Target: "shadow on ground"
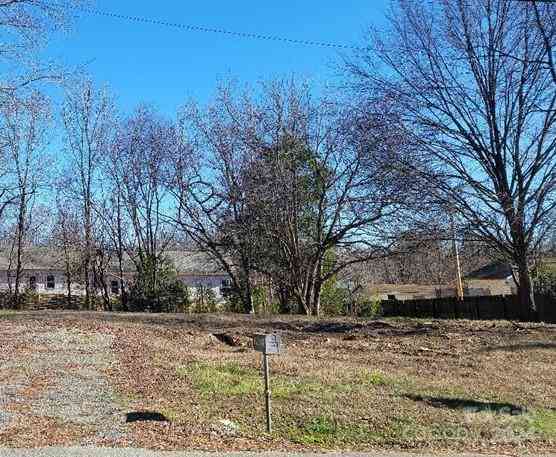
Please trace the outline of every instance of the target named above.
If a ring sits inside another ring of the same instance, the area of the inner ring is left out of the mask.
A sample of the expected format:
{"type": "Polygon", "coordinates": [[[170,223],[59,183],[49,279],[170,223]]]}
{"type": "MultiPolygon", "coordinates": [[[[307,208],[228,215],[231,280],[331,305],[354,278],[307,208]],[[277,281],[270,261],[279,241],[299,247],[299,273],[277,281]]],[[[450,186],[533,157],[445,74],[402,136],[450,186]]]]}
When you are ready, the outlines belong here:
{"type": "Polygon", "coordinates": [[[508,345],[490,346],[482,349],[478,352],[511,351],[533,349],[556,349],[556,342],[551,342],[533,341],[531,342],[524,342],[508,345]]]}
{"type": "Polygon", "coordinates": [[[446,408],[460,410],[468,412],[491,412],[496,414],[519,415],[523,414],[527,412],[526,408],[521,406],[502,402],[487,402],[469,399],[444,397],[426,396],[410,394],[406,394],[404,397],[417,402],[422,402],[438,408],[446,408]]]}
{"type": "Polygon", "coordinates": [[[160,422],[168,422],[169,420],[162,414],[158,412],[146,411],[139,411],[135,412],[131,412],[126,414],[126,423],[139,422],[145,422],[149,421],[160,422]]]}

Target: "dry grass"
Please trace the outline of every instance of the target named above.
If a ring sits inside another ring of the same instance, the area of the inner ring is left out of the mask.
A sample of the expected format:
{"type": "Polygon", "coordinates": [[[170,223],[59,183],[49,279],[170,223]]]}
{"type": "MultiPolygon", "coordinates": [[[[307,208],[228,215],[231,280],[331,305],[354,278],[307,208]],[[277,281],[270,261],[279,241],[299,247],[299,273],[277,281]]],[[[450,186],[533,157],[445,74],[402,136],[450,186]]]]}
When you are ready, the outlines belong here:
{"type": "MultiPolygon", "coordinates": [[[[508,322],[460,321],[428,321],[394,318],[382,321],[317,320],[295,317],[265,318],[230,315],[177,316],[50,313],[45,316],[25,313],[5,319],[0,315],[0,326],[9,334],[13,326],[26,326],[31,330],[41,321],[42,331],[61,327],[90,332],[109,333],[114,336],[112,349],[118,362],[106,371],[124,411],[153,411],[163,414],[170,422],[136,422],[126,425],[126,436],[110,444],[166,449],[194,448],[211,449],[386,449],[451,450],[481,452],[556,451],[556,326],[524,325],[519,328],[508,322]],[[259,332],[281,332],[287,348],[286,353],[271,359],[275,432],[270,437],[264,433],[260,356],[250,348],[250,337],[259,332]],[[211,335],[221,331],[237,336],[243,345],[229,348],[211,335]],[[219,423],[228,419],[240,427],[233,434],[219,423]]],[[[9,342],[18,352],[22,366],[26,352],[34,349],[27,342],[9,342]]],[[[72,430],[67,442],[80,443],[88,432],[72,430]]],[[[0,434],[0,443],[18,444],[16,439],[0,434]]],[[[52,442],[59,442],[65,426],[52,433],[52,442]]],[[[34,441],[26,435],[27,445],[34,441]]]]}

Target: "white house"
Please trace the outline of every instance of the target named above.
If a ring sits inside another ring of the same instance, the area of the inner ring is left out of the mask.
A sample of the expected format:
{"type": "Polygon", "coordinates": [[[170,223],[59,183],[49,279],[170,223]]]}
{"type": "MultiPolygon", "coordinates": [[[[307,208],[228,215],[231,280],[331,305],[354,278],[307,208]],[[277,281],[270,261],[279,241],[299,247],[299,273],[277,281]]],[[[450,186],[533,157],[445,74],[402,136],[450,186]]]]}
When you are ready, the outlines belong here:
{"type": "Polygon", "coordinates": [[[165,255],[173,264],[176,269],[178,278],[193,292],[201,287],[207,288],[212,290],[217,300],[221,300],[224,294],[231,286],[231,281],[229,275],[206,253],[202,251],[176,251],[167,251],[165,255]]]}
{"type": "MultiPolygon", "coordinates": [[[[67,278],[62,253],[52,248],[35,247],[26,249],[22,257],[23,270],[20,279],[20,291],[32,290],[39,294],[66,294],[68,289],[67,278]]],[[[229,275],[221,269],[206,253],[198,251],[175,251],[167,251],[164,256],[170,260],[176,268],[178,279],[182,281],[193,293],[201,287],[211,289],[217,300],[221,300],[225,292],[230,286],[229,275]]],[[[120,278],[118,265],[116,259],[111,259],[109,268],[106,275],[111,295],[120,295],[121,279],[129,285],[136,273],[135,264],[127,255],[123,263],[124,277],[120,278]]],[[[13,254],[5,250],[0,252],[0,290],[7,291],[15,288],[16,264],[13,254]]],[[[83,283],[78,282],[71,282],[72,295],[84,295],[85,291],[83,283]]]]}
{"type": "MultiPolygon", "coordinates": [[[[53,294],[64,294],[67,288],[65,269],[62,262],[57,254],[54,250],[43,248],[28,248],[22,255],[22,265],[23,269],[20,279],[20,291],[24,291],[29,289],[34,290],[38,293],[53,294]]],[[[16,272],[16,264],[15,255],[8,250],[0,251],[0,290],[13,290],[15,286],[16,272]]],[[[76,284],[72,286],[77,296],[80,292],[80,284],[76,284]]]]}

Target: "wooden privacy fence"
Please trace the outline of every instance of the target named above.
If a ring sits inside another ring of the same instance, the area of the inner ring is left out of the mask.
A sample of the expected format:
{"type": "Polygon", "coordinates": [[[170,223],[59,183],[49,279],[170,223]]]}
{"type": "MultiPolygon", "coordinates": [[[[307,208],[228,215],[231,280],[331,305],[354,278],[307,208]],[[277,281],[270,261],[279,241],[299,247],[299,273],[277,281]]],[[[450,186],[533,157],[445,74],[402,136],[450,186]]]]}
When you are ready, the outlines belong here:
{"type": "Polygon", "coordinates": [[[7,293],[0,294],[0,308],[14,308],[24,310],[40,310],[44,309],[55,310],[76,310],[85,309],[85,297],[81,296],[74,296],[68,297],[67,295],[55,294],[35,294],[31,295],[23,294],[20,297],[19,307],[15,305],[13,296],[7,293]]]}
{"type": "Polygon", "coordinates": [[[456,297],[447,297],[428,299],[396,300],[387,300],[381,301],[382,312],[384,316],[396,316],[430,318],[452,318],[494,320],[499,319],[537,321],[551,323],[556,323],[556,298],[546,295],[535,295],[538,312],[536,316],[531,316],[527,310],[523,310],[519,303],[517,296],[492,295],[494,296],[468,296],[459,301],[456,297]]]}

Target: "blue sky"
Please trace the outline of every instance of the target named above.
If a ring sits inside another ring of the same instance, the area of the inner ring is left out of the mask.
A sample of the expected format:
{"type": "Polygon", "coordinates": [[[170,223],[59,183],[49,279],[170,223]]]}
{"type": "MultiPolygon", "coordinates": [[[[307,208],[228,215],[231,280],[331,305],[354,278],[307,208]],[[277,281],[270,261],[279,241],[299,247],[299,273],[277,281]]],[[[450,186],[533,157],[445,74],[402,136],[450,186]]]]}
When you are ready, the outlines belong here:
{"type": "MultiPolygon", "coordinates": [[[[72,30],[53,37],[45,54],[69,67],[85,65],[88,73],[100,84],[107,84],[116,95],[120,108],[127,112],[141,102],[151,103],[170,116],[190,96],[206,102],[220,79],[234,78],[242,82],[252,83],[262,79],[295,74],[303,78],[310,78],[319,87],[334,82],[334,63],[338,61],[339,50],[232,37],[224,35],[195,32],[80,13],[72,30]]],[[[97,0],[93,6],[97,10],[241,32],[277,35],[295,39],[332,42],[359,46],[365,29],[371,24],[381,25],[388,0],[315,0],[268,2],[250,0],[230,1],[214,0],[194,1],[163,0],[158,2],[126,0],[97,0]]]]}

